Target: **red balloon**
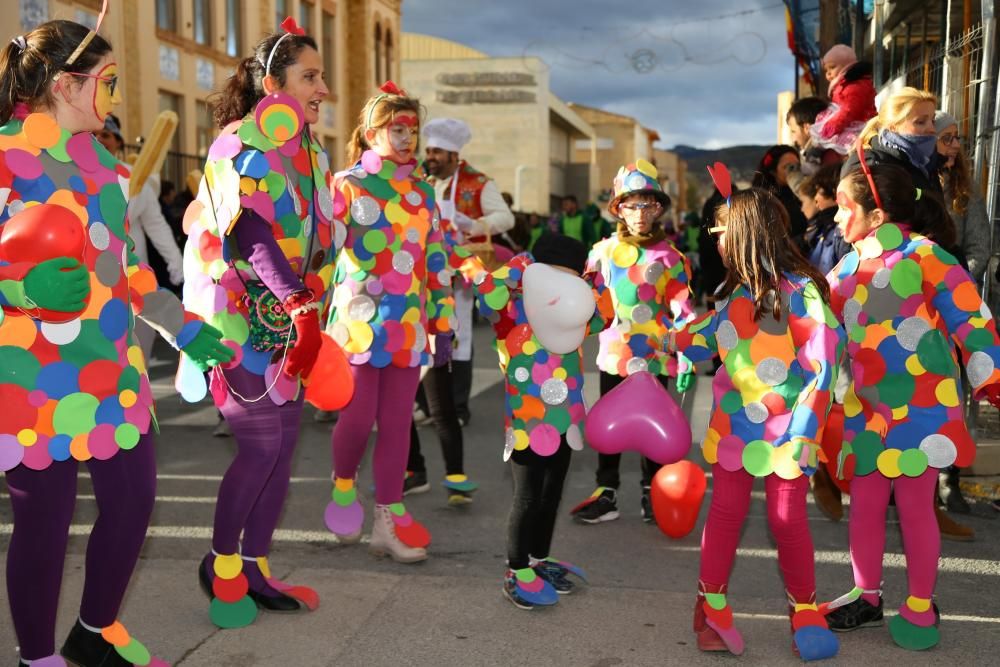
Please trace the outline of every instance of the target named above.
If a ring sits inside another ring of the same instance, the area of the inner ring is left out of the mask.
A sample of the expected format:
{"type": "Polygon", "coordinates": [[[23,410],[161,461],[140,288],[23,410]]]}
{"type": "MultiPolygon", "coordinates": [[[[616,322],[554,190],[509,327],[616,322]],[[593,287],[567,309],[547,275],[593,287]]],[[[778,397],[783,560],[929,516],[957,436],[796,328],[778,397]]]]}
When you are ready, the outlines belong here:
{"type": "Polygon", "coordinates": [[[681,461],[661,467],[652,480],[651,498],[655,520],[661,531],[671,538],[681,538],[690,533],[696,524],[707,485],[705,473],[699,466],[688,460],[681,461]]]}
{"type": "Polygon", "coordinates": [[[322,343],[315,363],[309,375],[304,381],[306,387],[305,400],[320,410],[333,411],[343,409],[351,400],[354,393],[354,381],[348,360],[338,344],[327,333],[321,333],[322,343]]]}
{"type": "MultiPolygon", "coordinates": [[[[35,264],[59,257],[68,257],[83,262],[87,239],[84,226],[79,217],[67,208],[52,204],[40,204],[26,208],[10,218],[3,226],[0,236],[0,257],[11,263],[28,263],[35,264]]],[[[28,310],[24,312],[37,319],[48,322],[64,322],[77,318],[80,313],[51,311],[43,309],[28,310]]],[[[8,314],[19,315],[23,312],[15,308],[3,308],[8,314]]]]}

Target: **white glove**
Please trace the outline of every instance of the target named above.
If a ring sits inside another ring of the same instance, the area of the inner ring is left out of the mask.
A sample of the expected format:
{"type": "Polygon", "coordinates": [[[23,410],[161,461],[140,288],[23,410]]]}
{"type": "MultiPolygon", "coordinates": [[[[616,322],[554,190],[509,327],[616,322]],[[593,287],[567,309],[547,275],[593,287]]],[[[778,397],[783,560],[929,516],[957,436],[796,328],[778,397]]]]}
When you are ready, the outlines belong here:
{"type": "Polygon", "coordinates": [[[473,230],[473,228],[478,225],[476,220],[460,212],[456,211],[453,221],[456,227],[462,231],[467,233],[473,230]]]}

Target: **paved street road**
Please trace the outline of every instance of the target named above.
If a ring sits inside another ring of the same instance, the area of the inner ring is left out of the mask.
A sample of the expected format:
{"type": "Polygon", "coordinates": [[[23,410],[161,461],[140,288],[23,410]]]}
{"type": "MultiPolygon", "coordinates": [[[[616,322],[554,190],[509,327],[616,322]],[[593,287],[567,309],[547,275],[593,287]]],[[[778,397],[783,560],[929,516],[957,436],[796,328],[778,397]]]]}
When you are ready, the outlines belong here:
{"type": "MultiPolygon", "coordinates": [[[[373,558],[363,545],[342,546],[323,528],[322,513],[330,491],[330,427],[313,422],[308,408],[294,467],[295,479],[272,553],[272,567],[281,579],[313,585],[323,598],[319,611],[301,615],[261,615],[251,628],[220,632],[207,619],[207,601],[197,587],[196,567],[209,544],[215,494],[235,443],[211,437],[214,408],[183,405],[172,391],[169,365],[154,369],[163,434],[158,439],[159,483],[157,505],[141,562],[121,615],[126,626],[161,657],[182,667],[266,665],[575,665],[601,667],[619,665],[734,664],[732,660],[698,653],[690,620],[697,578],[700,527],[685,539],[671,540],[640,520],[637,456],[625,456],[620,520],[598,526],[576,526],[565,512],[592,491],[596,455],[590,450],[574,456],[553,554],[585,567],[592,584],[553,608],[525,613],[501,598],[505,520],[510,498],[510,478],[502,462],[502,391],[487,328],[478,327],[473,421],[465,431],[467,471],[482,486],[471,507],[449,510],[438,481],[444,474],[434,431],[421,431],[434,487],[430,493],[406,499],[409,509],[429,527],[434,537],[429,562],[407,566],[373,558]]],[[[1000,566],[997,561],[1000,524],[980,505],[971,521],[979,535],[972,544],[944,543],[938,602],[944,614],[941,646],[926,654],[907,654],[893,645],[885,628],[863,630],[844,637],[838,663],[996,665],[1000,648],[1000,566]]],[[[759,483],[732,579],[730,598],[749,646],[740,664],[794,665],[783,593],[759,483]]],[[[831,524],[810,506],[821,598],[830,599],[851,587],[846,524],[831,524]]],[[[73,622],[80,596],[87,531],[96,509],[84,471],[63,588],[59,641],[73,622]]],[[[898,530],[892,529],[886,571],[886,609],[897,607],[906,593],[898,530]]],[[[15,664],[15,643],[5,593],[1,591],[0,664],[15,664]]],[[[701,378],[693,403],[696,441],[704,432],[710,401],[710,378],[701,378]]],[[[0,546],[5,552],[11,520],[8,502],[0,502],[0,546]]],[[[371,477],[366,463],[361,489],[368,491],[371,477]]],[[[597,393],[595,374],[588,377],[590,395],[597,393]]]]}

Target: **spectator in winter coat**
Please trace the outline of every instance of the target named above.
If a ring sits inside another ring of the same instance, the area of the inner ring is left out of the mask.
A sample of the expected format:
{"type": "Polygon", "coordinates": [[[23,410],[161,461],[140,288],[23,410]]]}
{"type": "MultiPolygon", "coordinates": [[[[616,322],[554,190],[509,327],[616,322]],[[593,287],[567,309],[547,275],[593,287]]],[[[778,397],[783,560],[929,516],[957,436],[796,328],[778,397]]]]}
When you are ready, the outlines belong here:
{"type": "Polygon", "coordinates": [[[792,146],[780,144],[771,147],[765,152],[758,165],[753,179],[752,186],[766,189],[777,196],[788,212],[791,225],[791,233],[794,239],[805,233],[806,223],[806,218],[801,209],[801,204],[789,185],[789,174],[800,170],[800,161],[798,151],[792,146]]]}
{"type": "Polygon", "coordinates": [[[835,150],[844,155],[848,153],[865,123],[877,114],[874,102],[876,95],[872,79],[872,65],[867,62],[858,62],[854,49],[839,43],[831,48],[823,58],[822,62],[826,78],[829,83],[829,92],[832,103],[829,109],[818,115],[811,129],[812,138],[817,145],[835,150]]]}
{"type": "Polygon", "coordinates": [[[806,97],[797,100],[791,105],[785,119],[793,142],[800,151],[801,165],[801,171],[806,176],[811,176],[822,166],[828,164],[840,164],[844,158],[842,154],[831,148],[824,148],[814,143],[810,131],[818,115],[831,107],[829,102],[818,97],[806,97]]]}

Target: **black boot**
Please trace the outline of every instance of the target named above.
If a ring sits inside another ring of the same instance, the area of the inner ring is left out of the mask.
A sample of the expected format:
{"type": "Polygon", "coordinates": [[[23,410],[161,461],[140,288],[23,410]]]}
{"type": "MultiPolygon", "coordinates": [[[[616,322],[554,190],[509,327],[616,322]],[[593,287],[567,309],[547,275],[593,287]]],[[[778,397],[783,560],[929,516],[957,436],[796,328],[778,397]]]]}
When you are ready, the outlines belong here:
{"type": "Polygon", "coordinates": [[[939,494],[948,512],[963,514],[969,514],[971,510],[960,489],[960,476],[959,469],[954,466],[950,466],[939,473],[939,494]]]}
{"type": "Polygon", "coordinates": [[[126,660],[119,655],[114,646],[105,640],[100,633],[93,632],[84,627],[78,619],[68,636],[60,652],[64,658],[82,667],[134,667],[132,663],[126,660]]]}

